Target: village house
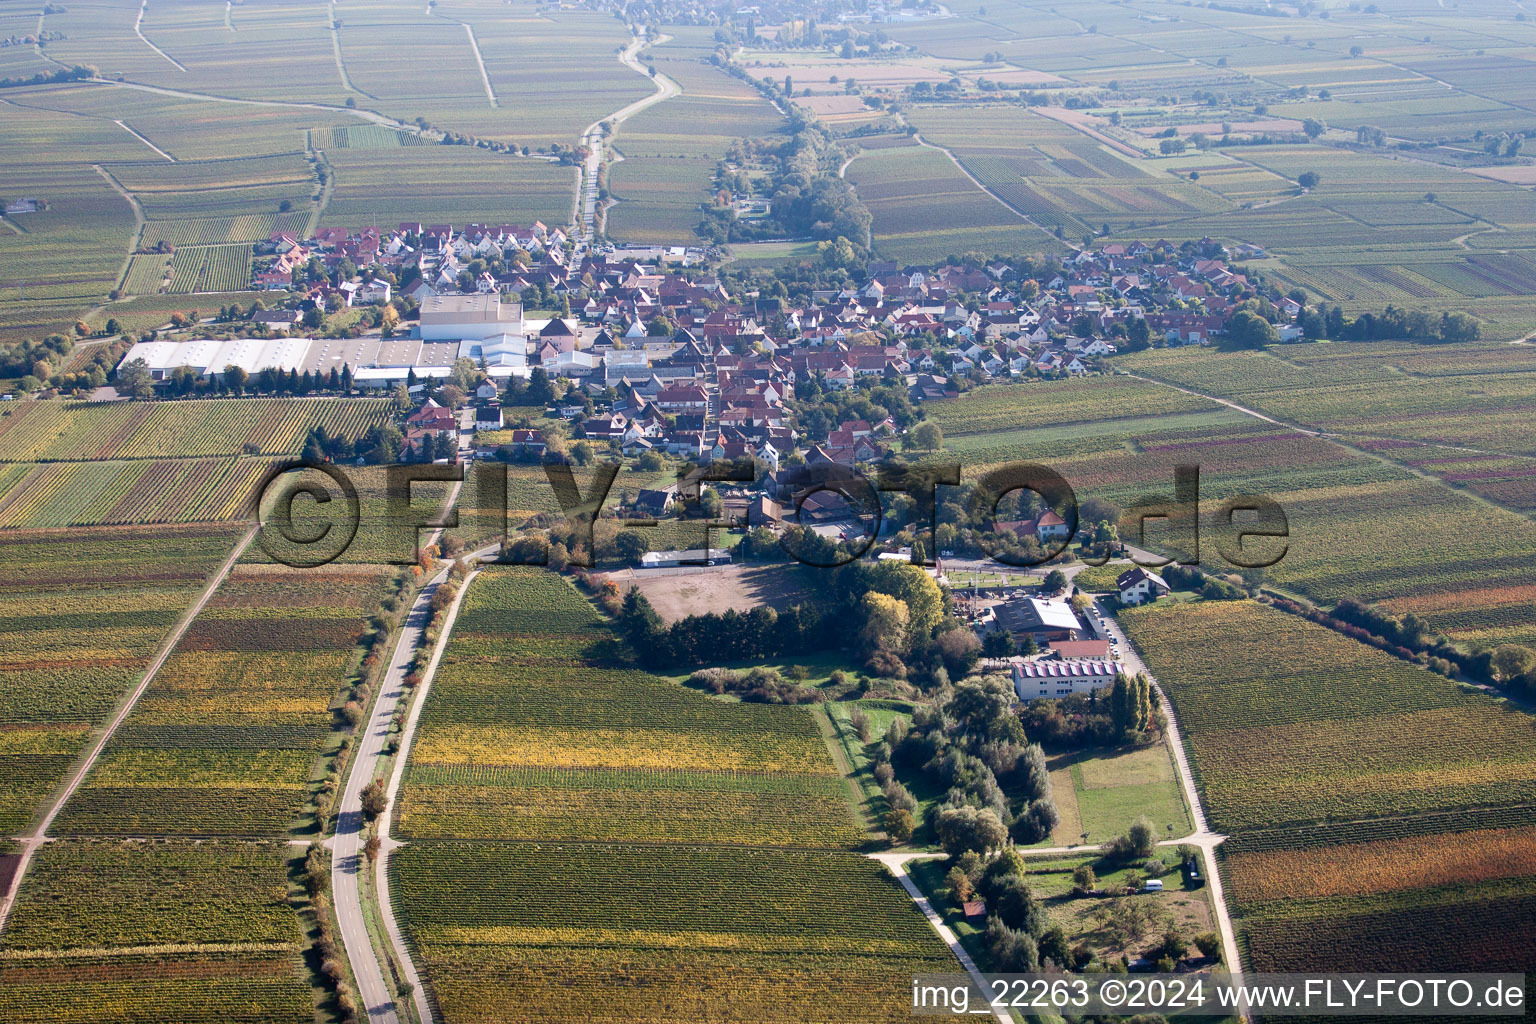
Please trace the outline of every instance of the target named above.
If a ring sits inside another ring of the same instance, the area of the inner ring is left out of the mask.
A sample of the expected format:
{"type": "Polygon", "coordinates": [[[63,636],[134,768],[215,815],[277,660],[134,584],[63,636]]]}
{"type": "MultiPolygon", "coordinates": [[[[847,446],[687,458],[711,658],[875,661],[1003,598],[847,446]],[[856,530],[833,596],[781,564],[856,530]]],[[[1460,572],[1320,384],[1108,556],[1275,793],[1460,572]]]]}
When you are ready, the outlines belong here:
{"type": "Polygon", "coordinates": [[[1116,587],[1121,603],[1131,605],[1137,605],[1154,600],[1169,593],[1171,589],[1161,576],[1150,572],[1138,566],[1119,574],[1116,581],[1116,587]]]}

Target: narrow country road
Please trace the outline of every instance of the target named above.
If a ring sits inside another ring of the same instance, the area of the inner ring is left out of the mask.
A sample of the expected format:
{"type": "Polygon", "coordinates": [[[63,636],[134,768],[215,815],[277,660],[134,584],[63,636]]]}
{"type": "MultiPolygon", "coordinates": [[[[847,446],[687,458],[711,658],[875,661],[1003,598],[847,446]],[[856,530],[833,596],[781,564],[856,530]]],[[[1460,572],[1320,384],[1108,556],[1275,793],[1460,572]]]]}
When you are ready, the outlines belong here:
{"type": "Polygon", "coordinates": [[[1030,216],[1005,199],[997,192],[987,186],[962,163],[952,150],[923,139],[920,133],[914,131],[912,138],[920,146],[938,151],[946,155],[956,168],[981,191],[1026,223],[1047,235],[1052,234],[1030,216]]]}
{"type": "Polygon", "coordinates": [[[253,525],[241,538],[191,606],[187,609],[161,644],[154,658],[147,666],[139,682],[98,736],[84,760],[44,814],[34,831],[21,839],[22,847],[20,859],[0,907],[0,933],[8,919],[31,859],[42,844],[48,841],[46,832],[65,805],[73,796],[96,763],[106,745],[133,709],[196,617],[203,609],[256,535],[258,527],[253,525]]]}
{"type": "MultiPolygon", "coordinates": [[[[446,565],[419,592],[405,620],[398,643],[380,682],[380,693],[368,722],[358,733],[352,754],[353,762],[341,799],[334,835],[325,843],[332,850],[332,877],[333,905],[366,1019],[374,1024],[398,1024],[400,1019],[365,922],[359,877],[366,864],[362,834],[365,823],[362,807],[362,791],[374,780],[393,716],[405,692],[404,679],[429,621],[431,601],[438,587],[446,580],[450,568],[446,565]]],[[[413,978],[414,968],[404,967],[408,980],[413,978]]]]}
{"type": "MultiPolygon", "coordinates": [[[[587,127],[582,136],[582,143],[588,150],[579,187],[576,215],[579,219],[580,237],[589,244],[595,232],[598,192],[598,173],[601,166],[604,141],[603,123],[607,121],[611,130],[634,115],[658,103],[681,94],[681,86],[659,71],[652,79],[657,89],[652,95],[636,101],[587,127]]],[[[650,77],[647,69],[637,58],[638,51],[648,45],[658,45],[670,39],[666,34],[650,39],[646,34],[637,34],[619,55],[619,61],[639,74],[650,77]]]]}
{"type": "Polygon", "coordinates": [[[1279,420],[1253,409],[1224,398],[1189,389],[1160,380],[1133,373],[1126,373],[1130,377],[1159,385],[1184,394],[1209,400],[1249,416],[1274,425],[1284,427],[1300,434],[1317,437],[1324,436],[1320,431],[1305,428],[1279,420]]]}
{"type": "MultiPolygon", "coordinates": [[[[1101,601],[1095,598],[1093,608],[1102,622],[1101,630],[1118,642],[1119,656],[1128,673],[1144,672],[1151,683],[1167,722],[1169,736],[1180,781],[1192,817],[1195,832],[1175,842],[1198,846],[1204,853],[1208,883],[1223,947],[1223,960],[1228,965],[1234,983],[1241,984],[1241,959],[1235,931],[1225,898],[1216,849],[1227,837],[1212,831],[1196,785],[1183,740],[1181,728],[1171,701],[1115,619],[1107,613],[1101,601]]],[[[1245,1009],[1241,1015],[1245,1021],[1251,1019],[1250,1013],[1245,1009]]]]}
{"type": "Polygon", "coordinates": [[[141,0],[141,5],[134,26],[135,34],[152,50],[182,72],[188,72],[187,68],[147,38],[142,31],[142,23],[147,11],[147,0],[141,0]]]}
{"type": "MultiPolygon", "coordinates": [[[[987,985],[984,977],[953,931],[943,921],[926,896],[919,890],[906,871],[905,864],[910,860],[941,856],[941,854],[913,853],[878,853],[868,855],[883,864],[905,889],[938,935],[949,947],[971,978],[978,993],[989,994],[993,991],[987,985]]],[[[990,1014],[1002,1024],[1011,1024],[1013,1018],[1005,1011],[993,1008],[990,1014]]]]}
{"type": "MultiPolygon", "coordinates": [[[[377,776],[393,718],[406,696],[405,677],[424,636],[434,594],[446,581],[452,565],[446,562],[419,592],[408,613],[390,661],[380,681],[380,692],[367,723],[357,734],[351,767],[339,806],[335,833],[325,844],[331,849],[333,905],[362,1005],[370,1024],[397,1024],[401,1019],[384,976],[382,964],[366,925],[360,886],[361,872],[367,868],[363,837],[362,792],[377,776]]],[[[390,809],[377,822],[383,849],[374,863],[376,892],[392,955],[406,981],[414,986],[413,999],[417,1019],[425,1024],[433,1020],[424,990],[394,916],[388,893],[387,857],[394,844],[388,840],[390,809]]],[[[457,599],[444,619],[439,642],[412,709],[412,725],[426,697],[426,689],[457,612],[457,599]]],[[[403,735],[390,782],[389,797],[392,808],[408,751],[409,731],[403,735]]],[[[476,558],[495,548],[478,551],[467,557],[476,558]]]]}

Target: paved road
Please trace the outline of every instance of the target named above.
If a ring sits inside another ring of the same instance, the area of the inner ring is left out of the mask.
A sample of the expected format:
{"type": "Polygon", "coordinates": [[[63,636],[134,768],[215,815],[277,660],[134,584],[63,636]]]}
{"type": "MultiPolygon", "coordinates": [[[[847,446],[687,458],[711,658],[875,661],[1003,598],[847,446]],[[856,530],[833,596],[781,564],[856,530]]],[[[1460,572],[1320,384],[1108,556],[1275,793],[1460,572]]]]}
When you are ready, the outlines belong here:
{"type": "Polygon", "coordinates": [[[633,115],[683,92],[677,82],[658,72],[653,78],[637,58],[638,51],[646,45],[656,45],[666,42],[671,36],[661,35],[649,40],[641,28],[642,34],[635,36],[618,57],[620,62],[640,74],[651,78],[656,86],[656,93],[628,105],[588,127],[583,133],[582,141],[589,151],[582,176],[577,210],[581,240],[590,243],[595,229],[595,219],[598,196],[598,172],[602,162],[604,135],[601,126],[605,120],[613,129],[633,115]]]}
{"type": "Polygon", "coordinates": [[[22,844],[21,856],[4,899],[0,904],[0,932],[8,918],[30,861],[38,848],[47,841],[47,830],[93,768],[108,741],[131,712],[196,617],[200,613],[256,535],[258,528],[253,525],[241,539],[207,584],[197,599],[184,613],[146,669],[138,684],[97,738],[86,757],[62,791],[48,808],[33,833],[20,839],[22,844]]]}
{"type": "Polygon", "coordinates": [[[394,713],[405,694],[404,679],[429,621],[431,600],[438,586],[446,580],[449,569],[446,565],[419,593],[408,614],[390,662],[380,682],[381,691],[367,725],[359,732],[352,751],[353,765],[340,801],[335,833],[326,843],[333,853],[332,879],[333,905],[367,1020],[373,1024],[398,1024],[399,1018],[364,919],[359,875],[366,865],[362,834],[365,825],[361,793],[375,777],[394,713]]]}
{"type": "MultiPolygon", "coordinates": [[[[383,967],[366,926],[360,888],[360,872],[367,867],[363,846],[362,792],[377,775],[392,721],[407,691],[403,682],[417,650],[422,644],[434,594],[446,581],[452,565],[445,562],[418,594],[406,618],[390,662],[380,682],[381,691],[365,728],[357,734],[351,770],[339,806],[335,835],[325,843],[333,852],[332,880],[333,904],[360,998],[370,1024],[398,1024],[400,1017],[383,974],[383,967]]],[[[443,620],[440,639],[414,705],[389,782],[390,807],[377,823],[384,850],[375,862],[375,890],[392,954],[406,980],[414,986],[413,1001],[419,1021],[431,1022],[430,1006],[392,910],[388,894],[387,855],[397,844],[388,839],[389,823],[415,722],[426,697],[427,686],[457,614],[457,599],[443,620]]],[[[475,553],[472,558],[494,551],[491,547],[475,553]]]]}

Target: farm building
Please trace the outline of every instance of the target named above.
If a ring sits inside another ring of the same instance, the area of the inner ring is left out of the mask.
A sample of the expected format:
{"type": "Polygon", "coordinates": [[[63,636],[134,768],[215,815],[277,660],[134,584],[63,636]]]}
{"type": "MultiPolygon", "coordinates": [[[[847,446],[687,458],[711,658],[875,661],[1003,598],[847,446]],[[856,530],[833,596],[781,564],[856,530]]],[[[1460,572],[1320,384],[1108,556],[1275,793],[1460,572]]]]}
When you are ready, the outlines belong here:
{"type": "Polygon", "coordinates": [[[1111,646],[1108,640],[1100,639],[1060,641],[1051,643],[1050,648],[1061,660],[1087,659],[1092,660],[1101,660],[1111,657],[1111,646]]]}
{"type": "Polygon", "coordinates": [[[648,552],[641,557],[641,568],[667,568],[683,566],[706,566],[727,565],[731,563],[730,553],[723,549],[710,548],[707,553],[704,549],[695,549],[648,552]]]}
{"type": "Polygon", "coordinates": [[[1056,642],[1077,640],[1084,631],[1084,627],[1069,604],[1064,601],[1025,597],[1018,600],[1004,602],[993,606],[993,628],[1005,629],[1017,639],[1029,636],[1042,645],[1056,642]]]}
{"type": "Polygon", "coordinates": [[[143,358],[154,380],[167,380],[177,368],[186,366],[203,378],[222,376],[227,367],[236,366],[253,376],[266,369],[324,374],[349,366],[359,387],[389,387],[406,380],[413,373],[420,378],[439,378],[449,376],[454,359],[460,354],[459,345],[404,338],[365,337],[353,339],[300,338],[164,341],[141,342],[130,348],[119,365],[143,358]]]}
{"type": "Polygon", "coordinates": [[[1120,666],[1114,661],[1056,660],[1030,661],[1019,659],[1014,662],[1012,671],[1015,692],[1019,700],[1028,702],[1035,699],[1064,697],[1076,693],[1087,693],[1113,684],[1120,666]]]}

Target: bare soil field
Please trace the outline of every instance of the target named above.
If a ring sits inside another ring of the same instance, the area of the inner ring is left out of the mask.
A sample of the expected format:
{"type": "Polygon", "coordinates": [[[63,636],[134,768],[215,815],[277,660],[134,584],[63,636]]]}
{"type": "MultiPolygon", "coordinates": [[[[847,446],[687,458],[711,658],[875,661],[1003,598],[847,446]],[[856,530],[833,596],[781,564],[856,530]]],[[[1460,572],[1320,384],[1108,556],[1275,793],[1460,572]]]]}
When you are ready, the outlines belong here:
{"type": "Polygon", "coordinates": [[[747,611],[765,605],[781,609],[805,597],[791,566],[732,566],[642,570],[627,569],[609,575],[622,593],[636,585],[663,620],[670,624],[690,615],[728,610],[747,611]]]}

